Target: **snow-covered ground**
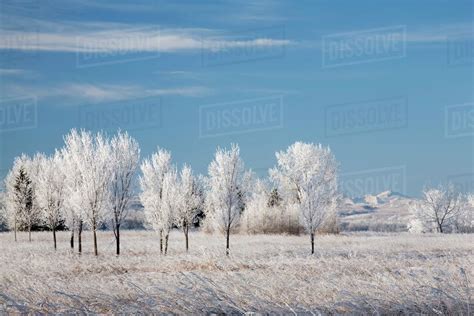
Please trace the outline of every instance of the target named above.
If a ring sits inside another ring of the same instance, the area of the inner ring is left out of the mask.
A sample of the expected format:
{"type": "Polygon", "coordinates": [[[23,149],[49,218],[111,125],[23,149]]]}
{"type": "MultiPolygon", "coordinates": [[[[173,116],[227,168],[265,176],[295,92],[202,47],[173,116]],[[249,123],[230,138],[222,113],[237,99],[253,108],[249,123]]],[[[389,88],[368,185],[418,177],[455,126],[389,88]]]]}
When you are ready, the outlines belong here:
{"type": "Polygon", "coordinates": [[[0,233],[0,313],[11,312],[133,313],[139,311],[146,313],[156,312],[187,314],[220,312],[237,313],[253,312],[290,313],[392,313],[467,314],[474,311],[474,235],[359,234],[331,236],[316,236],[316,255],[310,256],[309,236],[231,235],[231,257],[225,257],[224,237],[196,232],[190,234],[190,253],[185,253],[183,235],[175,230],[170,237],[170,248],[167,256],[160,255],[158,235],[148,231],[124,231],[122,235],[122,256],[114,256],[114,241],[112,232],[99,232],[99,258],[94,257],[90,231],[85,233],[84,253],[80,255],[69,250],[68,233],[59,233],[58,250],[54,252],[51,233],[33,233],[33,242],[29,243],[24,232],[20,234],[20,240],[15,244],[12,233],[0,233]]]}

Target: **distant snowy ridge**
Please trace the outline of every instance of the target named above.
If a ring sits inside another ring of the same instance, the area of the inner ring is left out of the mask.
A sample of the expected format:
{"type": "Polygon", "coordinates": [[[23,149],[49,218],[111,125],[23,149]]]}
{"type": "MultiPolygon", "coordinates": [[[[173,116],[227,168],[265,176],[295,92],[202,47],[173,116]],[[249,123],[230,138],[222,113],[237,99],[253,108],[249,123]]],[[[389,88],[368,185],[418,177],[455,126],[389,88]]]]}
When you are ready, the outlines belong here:
{"type": "Polygon", "coordinates": [[[393,229],[400,230],[406,229],[406,225],[412,216],[409,211],[409,206],[416,200],[402,194],[389,191],[385,191],[374,195],[365,195],[364,197],[354,198],[345,197],[340,205],[339,210],[340,220],[343,228],[350,230],[372,230],[373,226],[378,228],[375,230],[383,230],[383,226],[389,230],[393,229]]]}

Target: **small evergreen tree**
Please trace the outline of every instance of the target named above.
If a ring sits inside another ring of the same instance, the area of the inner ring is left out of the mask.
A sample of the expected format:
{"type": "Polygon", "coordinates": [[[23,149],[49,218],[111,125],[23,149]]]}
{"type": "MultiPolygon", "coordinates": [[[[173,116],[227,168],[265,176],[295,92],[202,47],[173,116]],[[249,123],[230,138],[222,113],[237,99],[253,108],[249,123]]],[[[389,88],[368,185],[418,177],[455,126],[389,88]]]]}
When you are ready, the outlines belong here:
{"type": "Polygon", "coordinates": [[[15,220],[15,235],[16,233],[17,227],[20,217],[27,227],[29,235],[29,241],[31,241],[31,228],[37,217],[34,211],[33,206],[33,192],[32,183],[27,173],[23,167],[21,167],[15,181],[14,190],[14,197],[16,206],[18,210],[17,214],[19,215],[15,220]]]}
{"type": "Polygon", "coordinates": [[[281,205],[282,199],[279,194],[277,188],[273,188],[270,193],[270,196],[268,200],[267,206],[270,207],[277,207],[281,205]]]}

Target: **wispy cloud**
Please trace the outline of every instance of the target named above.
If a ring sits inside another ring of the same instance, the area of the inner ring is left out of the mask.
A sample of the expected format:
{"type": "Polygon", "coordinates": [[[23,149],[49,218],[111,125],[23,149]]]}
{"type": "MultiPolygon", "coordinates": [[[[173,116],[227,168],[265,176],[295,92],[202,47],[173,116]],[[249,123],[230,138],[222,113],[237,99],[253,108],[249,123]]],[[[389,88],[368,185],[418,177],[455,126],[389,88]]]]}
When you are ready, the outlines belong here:
{"type": "Polygon", "coordinates": [[[225,50],[247,46],[262,47],[289,45],[289,40],[267,36],[263,34],[236,39],[216,30],[191,28],[177,29],[163,28],[158,26],[148,25],[131,26],[126,24],[108,23],[61,23],[40,21],[27,18],[32,21],[31,25],[36,25],[36,29],[29,27],[25,29],[13,26],[19,22],[15,21],[3,28],[0,37],[0,49],[6,50],[70,52],[85,53],[132,52],[175,52],[195,50],[225,50]]]}
{"type": "Polygon", "coordinates": [[[323,49],[323,44],[325,37],[335,35],[347,34],[347,39],[350,40],[351,36],[356,37],[369,31],[385,29],[389,29],[393,26],[397,27],[402,26],[406,28],[406,34],[405,41],[409,44],[417,45],[421,46],[434,44],[435,45],[445,45],[447,40],[454,38],[469,40],[474,40],[474,24],[471,22],[459,22],[455,23],[438,25],[418,25],[414,26],[410,25],[378,25],[374,28],[350,29],[339,29],[336,31],[327,30],[323,32],[319,30],[315,31],[313,37],[319,39],[298,39],[297,44],[298,48],[313,50],[319,50],[323,49]]]}
{"type": "Polygon", "coordinates": [[[6,76],[15,77],[27,77],[29,78],[34,76],[34,74],[32,71],[23,69],[18,69],[10,68],[6,69],[4,68],[0,68],[0,77],[8,77],[6,76]]]}
{"type": "Polygon", "coordinates": [[[429,27],[407,28],[407,41],[417,43],[429,43],[444,42],[448,39],[454,37],[462,37],[466,39],[472,39],[474,36],[474,24],[471,22],[467,22],[465,23],[456,23],[433,26],[429,27]]]}
{"type": "Polygon", "coordinates": [[[179,96],[196,97],[203,96],[213,93],[211,89],[201,86],[176,87],[166,88],[148,88],[136,85],[116,85],[77,83],[68,83],[55,86],[41,87],[37,86],[13,85],[6,86],[4,94],[10,97],[21,95],[27,95],[34,96],[40,99],[45,98],[60,98],[64,100],[74,100],[74,103],[83,102],[97,103],[118,101],[149,97],[168,96],[179,96]]]}
{"type": "Polygon", "coordinates": [[[149,97],[171,95],[188,96],[195,97],[209,94],[211,90],[207,88],[199,86],[184,87],[164,88],[151,89],[138,86],[110,85],[77,84],[68,84],[61,87],[59,91],[58,91],[60,95],[76,97],[81,95],[85,99],[92,102],[101,102],[127,100],[142,97],[149,97]]]}

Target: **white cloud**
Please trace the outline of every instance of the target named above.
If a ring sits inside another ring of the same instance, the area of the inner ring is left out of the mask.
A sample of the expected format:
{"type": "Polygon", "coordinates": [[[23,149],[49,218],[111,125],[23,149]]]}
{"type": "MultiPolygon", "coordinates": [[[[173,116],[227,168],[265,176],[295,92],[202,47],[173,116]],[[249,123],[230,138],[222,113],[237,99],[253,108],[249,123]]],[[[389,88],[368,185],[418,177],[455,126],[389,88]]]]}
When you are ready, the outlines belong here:
{"type": "Polygon", "coordinates": [[[0,49],[49,51],[86,53],[99,52],[107,53],[114,52],[174,52],[194,50],[221,50],[246,46],[263,47],[289,45],[291,41],[284,39],[277,39],[265,35],[264,31],[256,35],[242,33],[243,39],[233,40],[224,34],[213,30],[192,28],[184,29],[168,29],[150,25],[132,26],[124,24],[91,22],[87,23],[58,23],[42,21],[23,17],[23,23],[28,26],[25,30],[20,27],[12,27],[19,22],[5,23],[10,28],[4,28],[0,35],[0,49]]]}
{"type": "Polygon", "coordinates": [[[7,86],[4,93],[9,97],[16,97],[20,95],[25,95],[34,96],[40,99],[45,98],[60,98],[64,100],[73,100],[74,103],[81,102],[88,102],[95,103],[119,101],[140,98],[164,96],[168,95],[197,97],[207,95],[212,93],[211,89],[205,87],[199,86],[164,88],[147,88],[136,85],[104,85],[80,83],[69,83],[56,86],[40,87],[36,86],[14,85],[7,86]]]}

